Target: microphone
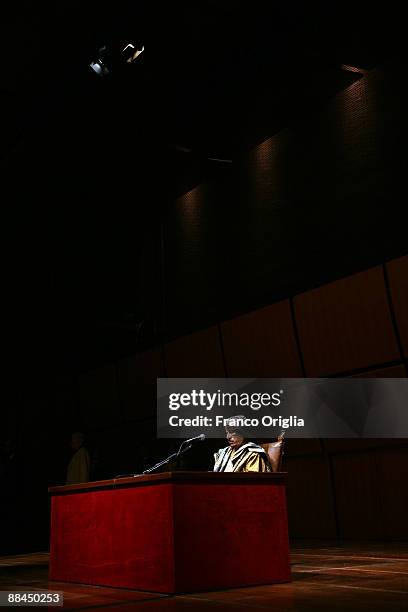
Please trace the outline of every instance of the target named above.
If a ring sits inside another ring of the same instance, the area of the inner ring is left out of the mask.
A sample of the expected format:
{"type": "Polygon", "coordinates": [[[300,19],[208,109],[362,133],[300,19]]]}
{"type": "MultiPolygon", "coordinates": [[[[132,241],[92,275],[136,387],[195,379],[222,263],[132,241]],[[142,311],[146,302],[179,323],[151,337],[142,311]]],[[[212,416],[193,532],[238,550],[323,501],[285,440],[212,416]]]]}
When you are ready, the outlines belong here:
{"type": "Polygon", "coordinates": [[[188,443],[190,443],[197,440],[204,441],[205,437],[206,439],[205,433],[204,435],[203,433],[199,435],[190,439],[184,441],[183,444],[188,443]]]}
{"type": "MultiPolygon", "coordinates": [[[[163,465],[174,459],[175,461],[182,454],[186,452],[191,449],[192,445],[191,443],[197,440],[203,441],[206,437],[204,433],[197,436],[182,442],[177,453],[174,453],[167,458],[151,467],[143,471],[141,475],[147,474],[152,472],[163,465]]],[[[132,476],[138,476],[137,474],[132,476]]]]}

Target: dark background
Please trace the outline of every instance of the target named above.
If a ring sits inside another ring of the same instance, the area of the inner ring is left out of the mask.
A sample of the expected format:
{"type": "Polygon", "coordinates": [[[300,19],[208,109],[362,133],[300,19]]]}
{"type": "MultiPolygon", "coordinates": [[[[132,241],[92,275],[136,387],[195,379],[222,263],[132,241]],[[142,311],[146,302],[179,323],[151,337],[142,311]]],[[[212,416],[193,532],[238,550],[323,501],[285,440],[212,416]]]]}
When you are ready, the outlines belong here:
{"type": "MultiPolygon", "coordinates": [[[[406,203],[404,65],[402,60],[403,22],[392,1],[378,9],[371,3],[333,2],[223,2],[195,2],[85,3],[76,2],[20,3],[4,21],[1,89],[4,253],[3,257],[4,399],[0,439],[15,449],[13,463],[3,470],[2,501],[5,551],[46,547],[48,535],[47,485],[64,482],[70,431],[84,429],[94,460],[94,478],[139,470],[170,451],[169,443],[155,441],[155,376],[407,376],[408,343],[406,203]],[[99,79],[88,67],[101,43],[118,49],[122,43],[141,39],[147,49],[135,66],[118,65],[109,78],[99,79]],[[208,158],[229,159],[234,163],[212,161],[208,158]]],[[[292,537],[406,538],[406,496],[402,473],[407,466],[406,441],[289,441],[286,457],[290,525],[292,537]]],[[[212,448],[203,444],[187,461],[186,467],[208,469],[212,448]]]]}

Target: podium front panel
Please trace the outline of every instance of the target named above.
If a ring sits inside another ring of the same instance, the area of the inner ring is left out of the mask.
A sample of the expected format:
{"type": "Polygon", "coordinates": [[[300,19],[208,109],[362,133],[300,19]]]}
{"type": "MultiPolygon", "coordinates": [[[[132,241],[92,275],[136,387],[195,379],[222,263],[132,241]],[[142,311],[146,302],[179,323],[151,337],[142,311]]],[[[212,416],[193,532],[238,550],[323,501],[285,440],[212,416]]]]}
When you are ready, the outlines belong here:
{"type": "Polygon", "coordinates": [[[137,589],[163,593],[191,592],[290,581],[289,553],[284,479],[282,474],[232,474],[176,472],[140,477],[52,488],[50,580],[137,589]]]}

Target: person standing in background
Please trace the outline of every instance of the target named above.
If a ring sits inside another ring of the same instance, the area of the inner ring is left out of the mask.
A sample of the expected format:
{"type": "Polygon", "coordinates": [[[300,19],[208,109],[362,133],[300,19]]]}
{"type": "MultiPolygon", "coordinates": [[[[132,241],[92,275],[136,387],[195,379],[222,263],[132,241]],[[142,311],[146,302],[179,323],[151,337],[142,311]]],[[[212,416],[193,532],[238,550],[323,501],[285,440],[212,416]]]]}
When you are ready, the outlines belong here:
{"type": "Polygon", "coordinates": [[[73,432],[71,439],[71,447],[73,454],[67,468],[67,477],[66,484],[77,484],[87,482],[89,481],[90,471],[90,456],[88,451],[84,445],[84,434],[81,432],[73,432]]]}

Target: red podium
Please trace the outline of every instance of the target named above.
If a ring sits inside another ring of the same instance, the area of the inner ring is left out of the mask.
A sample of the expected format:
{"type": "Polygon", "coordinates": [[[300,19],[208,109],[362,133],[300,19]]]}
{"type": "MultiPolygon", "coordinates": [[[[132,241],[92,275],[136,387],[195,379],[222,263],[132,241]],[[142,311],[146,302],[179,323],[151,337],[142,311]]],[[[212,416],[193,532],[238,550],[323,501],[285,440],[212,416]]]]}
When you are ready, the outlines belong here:
{"type": "Polygon", "coordinates": [[[49,488],[52,495],[50,573],[51,580],[129,588],[165,593],[193,592],[290,581],[289,554],[284,474],[188,472],[174,472],[49,488]]]}

